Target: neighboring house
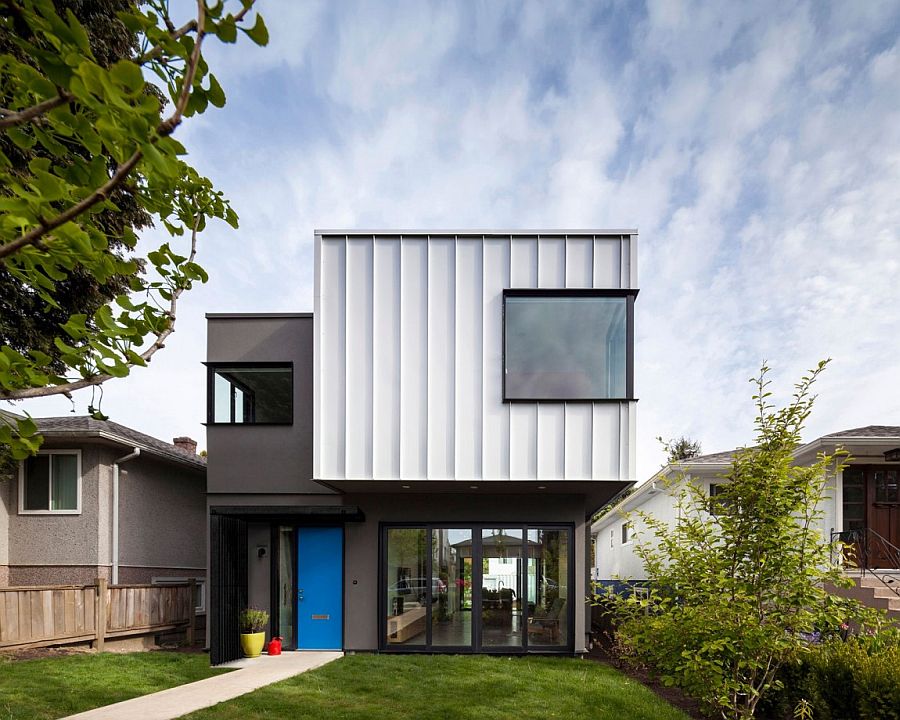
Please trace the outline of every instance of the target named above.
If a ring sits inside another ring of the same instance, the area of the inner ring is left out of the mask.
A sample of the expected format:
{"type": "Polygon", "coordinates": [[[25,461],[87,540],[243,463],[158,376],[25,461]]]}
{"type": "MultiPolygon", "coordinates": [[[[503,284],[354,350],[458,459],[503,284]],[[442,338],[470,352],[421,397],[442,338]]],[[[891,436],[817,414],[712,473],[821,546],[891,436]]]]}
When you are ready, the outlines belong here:
{"type": "MultiPolygon", "coordinates": [[[[819,528],[827,539],[835,532],[843,533],[842,540],[857,543],[859,563],[868,570],[900,570],[900,426],[867,426],[826,435],[798,448],[794,455],[797,464],[812,464],[820,452],[832,453],[841,447],[850,453],[849,465],[829,480],[819,528]]],[[[733,451],[695,457],[662,469],[599,519],[591,527],[595,550],[593,578],[603,584],[615,585],[623,580],[645,580],[644,568],[635,548],[635,532],[640,532],[642,525],[640,518],[626,519],[625,515],[640,510],[667,522],[676,521],[676,498],[666,487],[665,480],[683,477],[701,485],[712,500],[730,467],[733,451]]]]}
{"type": "Polygon", "coordinates": [[[589,519],[597,509],[634,481],[633,306],[636,290],[636,232],[619,230],[563,232],[435,232],[323,231],[315,233],[315,314],[208,315],[208,417],[210,545],[210,647],[213,664],[239,655],[237,614],[248,604],[271,611],[270,634],[283,636],[287,648],[374,651],[581,653],[585,648],[589,558],[589,519]]]}
{"type": "Polygon", "coordinates": [[[164,582],[188,578],[198,578],[198,607],[203,608],[206,549],[206,462],[196,454],[196,443],[189,438],[177,438],[172,445],[118,424],[82,416],[34,419],[44,440],[38,455],[21,462],[14,477],[0,480],[0,586],[87,584],[99,577],[122,584],[164,582]]]}

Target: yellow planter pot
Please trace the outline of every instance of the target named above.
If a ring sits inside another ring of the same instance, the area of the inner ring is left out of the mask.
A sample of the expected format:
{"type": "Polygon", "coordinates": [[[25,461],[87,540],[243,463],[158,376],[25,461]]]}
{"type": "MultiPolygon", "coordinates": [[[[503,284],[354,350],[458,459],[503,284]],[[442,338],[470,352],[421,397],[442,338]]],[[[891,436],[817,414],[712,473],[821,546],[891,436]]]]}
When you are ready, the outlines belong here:
{"type": "Polygon", "coordinates": [[[251,658],[260,656],[265,643],[265,632],[242,634],[240,636],[241,646],[244,656],[251,658]]]}

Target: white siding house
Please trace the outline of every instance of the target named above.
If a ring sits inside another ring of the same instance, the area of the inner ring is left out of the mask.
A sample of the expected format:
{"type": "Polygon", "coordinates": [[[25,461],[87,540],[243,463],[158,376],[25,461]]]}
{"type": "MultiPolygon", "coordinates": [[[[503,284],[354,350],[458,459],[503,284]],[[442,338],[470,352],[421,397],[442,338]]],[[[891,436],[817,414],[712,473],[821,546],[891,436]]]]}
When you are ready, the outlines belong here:
{"type": "MultiPolygon", "coordinates": [[[[889,547],[900,548],[900,437],[900,426],[868,426],[825,435],[797,449],[794,457],[797,464],[812,464],[820,452],[832,453],[840,447],[851,453],[848,466],[829,480],[819,526],[826,539],[834,532],[859,533],[863,543],[872,546],[865,559],[873,567],[896,569],[900,555],[891,553],[889,547]]],[[[666,488],[665,479],[680,478],[701,485],[708,496],[711,486],[724,482],[722,475],[728,471],[733,450],[690,459],[677,466],[666,466],[591,525],[594,542],[593,580],[606,584],[614,584],[620,581],[646,579],[642,562],[636,553],[635,536],[642,528],[640,519],[632,515],[627,539],[623,542],[622,527],[631,513],[642,511],[670,524],[677,520],[676,498],[679,484],[666,488]]]]}

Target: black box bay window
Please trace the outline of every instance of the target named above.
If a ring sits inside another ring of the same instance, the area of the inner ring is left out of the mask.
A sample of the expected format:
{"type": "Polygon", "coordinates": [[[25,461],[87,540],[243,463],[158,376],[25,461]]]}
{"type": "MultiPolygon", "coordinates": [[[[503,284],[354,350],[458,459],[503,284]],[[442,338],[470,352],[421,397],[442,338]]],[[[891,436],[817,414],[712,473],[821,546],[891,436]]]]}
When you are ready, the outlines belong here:
{"type": "Polygon", "coordinates": [[[504,329],[503,352],[503,377],[504,401],[590,401],[629,400],[633,398],[633,302],[638,290],[508,289],[503,294],[504,329]]]}
{"type": "Polygon", "coordinates": [[[293,366],[289,363],[246,363],[242,364],[208,364],[208,424],[247,424],[270,425],[291,424],[293,420],[293,366]]]}

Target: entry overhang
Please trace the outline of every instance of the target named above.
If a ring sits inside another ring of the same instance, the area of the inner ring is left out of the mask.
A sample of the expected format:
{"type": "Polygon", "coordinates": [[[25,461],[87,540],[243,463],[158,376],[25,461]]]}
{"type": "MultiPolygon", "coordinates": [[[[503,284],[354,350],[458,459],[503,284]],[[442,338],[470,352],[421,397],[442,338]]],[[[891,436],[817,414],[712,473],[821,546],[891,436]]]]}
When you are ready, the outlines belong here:
{"type": "Polygon", "coordinates": [[[223,515],[256,521],[278,521],[289,522],[306,521],[314,523],[352,522],[361,522],[365,520],[365,516],[361,509],[355,505],[326,506],[322,505],[284,506],[267,506],[250,505],[246,506],[210,506],[210,515],[223,515]]]}
{"type": "Polygon", "coordinates": [[[593,480],[549,480],[545,481],[493,480],[363,480],[334,479],[316,481],[324,486],[345,494],[357,493],[364,494],[440,494],[453,493],[466,494],[474,497],[493,495],[557,495],[580,496],[584,498],[586,517],[591,517],[597,510],[622,491],[633,485],[633,481],[593,480]]]}

